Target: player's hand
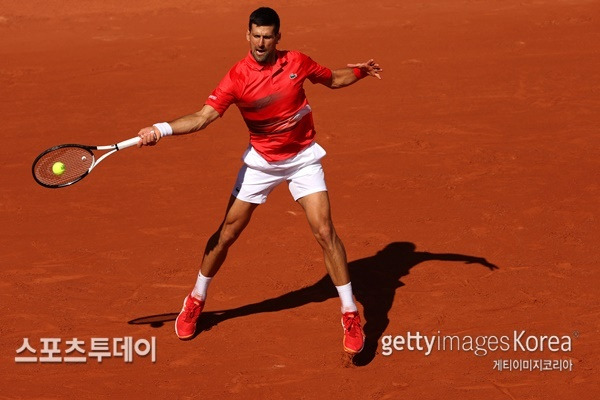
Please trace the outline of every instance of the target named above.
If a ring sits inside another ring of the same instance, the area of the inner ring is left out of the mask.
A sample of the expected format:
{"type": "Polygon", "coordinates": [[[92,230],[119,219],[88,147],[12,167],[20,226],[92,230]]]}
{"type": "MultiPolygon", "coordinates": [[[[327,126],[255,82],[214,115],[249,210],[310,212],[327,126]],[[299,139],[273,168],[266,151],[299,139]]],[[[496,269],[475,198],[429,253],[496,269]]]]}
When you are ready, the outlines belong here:
{"type": "Polygon", "coordinates": [[[153,127],[146,127],[142,129],[138,132],[138,136],[140,137],[140,141],[137,146],[139,147],[146,146],[152,146],[157,144],[160,139],[161,135],[156,127],[152,126],[153,127]]]}
{"type": "Polygon", "coordinates": [[[384,71],[383,70],[378,63],[377,63],[372,59],[371,59],[366,62],[362,63],[350,64],[346,65],[350,68],[358,68],[364,71],[370,75],[375,77],[379,79],[381,79],[380,72],[384,71]]]}

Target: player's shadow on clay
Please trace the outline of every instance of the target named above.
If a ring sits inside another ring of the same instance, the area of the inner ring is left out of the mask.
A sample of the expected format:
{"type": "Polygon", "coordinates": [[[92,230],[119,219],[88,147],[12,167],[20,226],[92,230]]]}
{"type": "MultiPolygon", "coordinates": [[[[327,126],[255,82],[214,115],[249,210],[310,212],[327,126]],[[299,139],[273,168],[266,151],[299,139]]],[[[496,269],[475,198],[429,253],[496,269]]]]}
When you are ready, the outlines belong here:
{"type": "MultiPolygon", "coordinates": [[[[392,306],[396,290],[405,285],[399,280],[408,274],[410,269],[423,262],[430,261],[452,261],[470,264],[479,264],[491,270],[498,269],[495,265],[489,262],[484,258],[458,254],[419,252],[414,244],[409,242],[393,242],[373,256],[349,262],[349,266],[354,293],[357,301],[363,306],[365,342],[365,346],[362,352],[353,357],[354,365],[363,366],[369,364],[377,353],[378,343],[389,323],[388,314],[392,306]]],[[[311,303],[322,302],[339,296],[327,274],[313,285],[296,290],[274,298],[228,310],[203,312],[198,322],[196,335],[213,327],[222,322],[230,319],[259,313],[279,311],[298,307],[311,303]]],[[[174,321],[178,314],[172,313],[140,318],[130,321],[129,324],[149,324],[154,327],[161,327],[165,321],[174,321]]]]}

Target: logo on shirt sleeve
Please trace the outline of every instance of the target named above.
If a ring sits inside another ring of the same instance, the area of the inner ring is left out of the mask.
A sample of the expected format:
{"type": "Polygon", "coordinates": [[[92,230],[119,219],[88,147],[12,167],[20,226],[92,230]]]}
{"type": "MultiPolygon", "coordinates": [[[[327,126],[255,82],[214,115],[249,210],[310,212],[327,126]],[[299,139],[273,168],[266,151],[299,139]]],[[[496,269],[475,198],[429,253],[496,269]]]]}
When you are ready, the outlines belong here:
{"type": "Polygon", "coordinates": [[[208,96],[209,99],[215,101],[217,100],[217,96],[211,94],[211,95],[208,96]]]}
{"type": "Polygon", "coordinates": [[[295,73],[293,73],[289,75],[290,80],[291,79],[295,79],[298,75],[295,73]]]}

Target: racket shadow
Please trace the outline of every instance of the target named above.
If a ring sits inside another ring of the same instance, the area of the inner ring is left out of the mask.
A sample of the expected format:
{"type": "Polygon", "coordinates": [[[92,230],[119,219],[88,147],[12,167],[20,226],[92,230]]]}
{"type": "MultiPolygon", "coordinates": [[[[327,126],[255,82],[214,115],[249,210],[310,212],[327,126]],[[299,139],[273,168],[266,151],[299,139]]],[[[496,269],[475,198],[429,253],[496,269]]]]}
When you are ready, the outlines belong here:
{"type": "MultiPolygon", "coordinates": [[[[481,265],[493,271],[497,266],[489,262],[484,258],[459,254],[422,252],[416,251],[416,245],[409,242],[392,242],[372,256],[348,262],[355,298],[363,306],[365,342],[364,350],[353,357],[353,364],[360,366],[368,365],[376,356],[379,341],[389,324],[389,315],[397,289],[405,285],[399,280],[408,274],[412,268],[423,262],[430,261],[449,261],[481,265]]],[[[261,313],[275,312],[320,302],[339,297],[328,275],[326,275],[312,285],[273,298],[227,310],[202,312],[195,336],[210,329],[220,323],[230,319],[261,313]]],[[[143,317],[128,322],[132,324],[148,324],[153,327],[161,327],[166,322],[174,321],[179,313],[170,313],[143,317]]]]}
{"type": "MultiPolygon", "coordinates": [[[[234,317],[227,313],[232,310],[227,310],[223,311],[206,311],[202,312],[202,315],[198,322],[196,332],[191,339],[192,339],[202,332],[209,330],[220,322],[234,317]]],[[[135,325],[149,325],[154,328],[159,328],[163,327],[165,323],[175,321],[179,313],[166,313],[164,314],[160,314],[142,317],[128,321],[128,324],[135,325]]]]}

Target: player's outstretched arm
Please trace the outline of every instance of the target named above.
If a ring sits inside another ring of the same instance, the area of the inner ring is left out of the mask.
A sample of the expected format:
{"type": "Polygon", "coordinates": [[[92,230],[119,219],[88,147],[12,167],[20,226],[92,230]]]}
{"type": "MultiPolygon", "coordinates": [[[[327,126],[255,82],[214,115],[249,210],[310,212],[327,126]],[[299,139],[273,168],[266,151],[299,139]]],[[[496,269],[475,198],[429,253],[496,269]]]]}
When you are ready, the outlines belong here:
{"type": "Polygon", "coordinates": [[[192,133],[206,128],[211,123],[216,120],[219,116],[218,112],[211,105],[205,105],[201,110],[195,113],[184,116],[174,120],[168,123],[170,128],[156,126],[164,123],[156,124],[150,127],[146,127],[137,132],[141,140],[138,144],[138,148],[144,145],[155,145],[159,141],[161,137],[172,134],[176,135],[192,133]]]}
{"type": "Polygon", "coordinates": [[[367,76],[372,76],[381,79],[380,73],[383,71],[379,64],[372,59],[371,59],[363,63],[348,64],[347,68],[343,68],[332,71],[332,79],[329,87],[335,89],[348,86],[367,76]]]}

